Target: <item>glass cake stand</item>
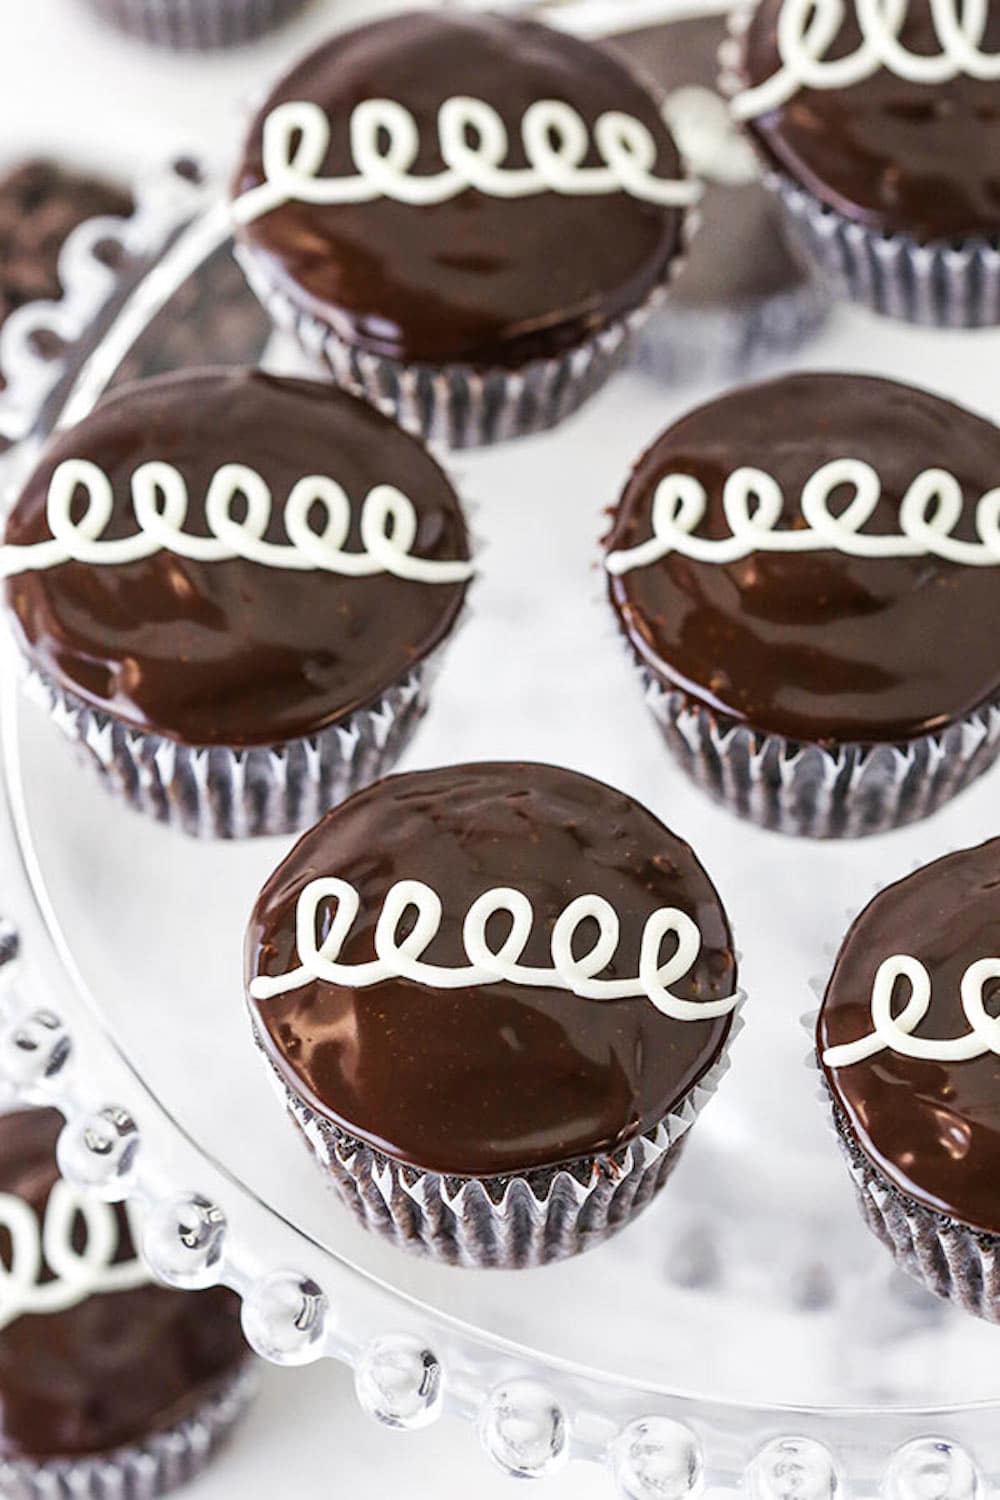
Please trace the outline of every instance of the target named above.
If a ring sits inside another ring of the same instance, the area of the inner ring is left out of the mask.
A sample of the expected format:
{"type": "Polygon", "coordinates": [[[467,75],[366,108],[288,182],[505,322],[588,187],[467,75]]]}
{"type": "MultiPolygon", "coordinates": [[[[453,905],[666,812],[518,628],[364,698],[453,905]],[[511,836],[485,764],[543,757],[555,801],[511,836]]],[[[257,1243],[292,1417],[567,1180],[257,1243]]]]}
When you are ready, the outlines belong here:
{"type": "MultiPolygon", "coordinates": [[[[329,1192],[275,1097],[251,1041],[241,994],[241,935],[256,891],[291,841],[201,845],[139,818],[96,787],[42,711],[21,697],[10,641],[3,645],[2,742],[5,793],[0,1080],[5,1097],[55,1102],[68,1117],[59,1156],[70,1178],[109,1198],[133,1196],[142,1211],[145,1253],[157,1275],[183,1288],[225,1281],[243,1296],[247,1338],[267,1358],[292,1365],[330,1355],[352,1364],[363,1408],[392,1427],[420,1427],[447,1410],[477,1422],[485,1451],[512,1475],[543,1476],[573,1456],[609,1465],[609,1489],[633,1500],[680,1500],[706,1486],[798,1500],[821,1500],[841,1487],[911,1500],[971,1496],[1000,1470],[1000,1332],[930,1298],[899,1275],[861,1224],[819,1092],[803,1022],[849,919],[876,889],[930,858],[996,831],[997,772],[925,825],[867,842],[815,845],[761,832],[714,808],[668,762],[603,602],[597,538],[632,461],[668,420],[719,389],[719,381],[664,384],[626,372],[558,432],[447,460],[472,513],[482,571],[408,766],[504,756],[563,762],[630,791],[694,843],[719,886],[736,928],[750,1000],[728,1074],[665,1192],[636,1224],[603,1247],[558,1267],[513,1273],[448,1269],[413,1259],[363,1233],[329,1192]]],[[[195,360],[262,358],[274,369],[301,369],[297,356],[272,338],[234,270],[216,188],[184,162],[144,194],[136,219],[83,226],[66,249],[66,300],[12,320],[0,340],[0,433],[18,441],[1,462],[9,494],[48,430],[82,415],[117,376],[195,360]],[[119,247],[117,275],[106,270],[108,244],[119,247]]],[[[819,338],[783,365],[847,368],[917,379],[979,410],[995,407],[1000,332],[927,333],[841,308],[819,338]]]]}

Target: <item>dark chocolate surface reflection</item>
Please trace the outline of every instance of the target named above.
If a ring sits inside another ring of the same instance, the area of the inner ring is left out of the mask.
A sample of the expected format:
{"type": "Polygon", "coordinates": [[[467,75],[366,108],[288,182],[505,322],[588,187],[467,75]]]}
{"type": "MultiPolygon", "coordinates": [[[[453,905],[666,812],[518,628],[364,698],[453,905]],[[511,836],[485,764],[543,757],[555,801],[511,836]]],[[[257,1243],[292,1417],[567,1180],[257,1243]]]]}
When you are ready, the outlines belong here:
{"type": "MultiPolygon", "coordinates": [[[[995,81],[978,80],[964,73],[944,83],[911,82],[884,68],[847,88],[798,90],[783,106],[751,121],[750,128],[773,162],[814,195],[839,212],[880,230],[904,232],[922,241],[1000,232],[1000,95],[995,81]]],[[[762,0],[748,33],[743,64],[751,85],[769,79],[780,67],[775,31],[783,0],[762,0]]],[[[936,56],[941,50],[932,21],[930,0],[907,0],[899,41],[909,52],[936,56]]],[[[862,40],[854,4],[848,4],[842,28],[826,57],[835,58],[854,52],[862,40]]],[[[1000,8],[991,4],[982,49],[990,55],[1000,52],[1000,8]]]]}
{"type": "MultiPolygon", "coordinates": [[[[223,1288],[191,1294],[148,1284],[96,1295],[58,1312],[23,1315],[0,1330],[0,1457],[48,1458],[108,1452],[171,1426],[195,1411],[249,1355],[240,1330],[238,1298],[223,1288]]],[[[29,1110],[0,1117],[0,1191],[24,1199],[41,1222],[58,1173],[54,1151],[63,1120],[54,1110],[29,1110]]],[[[115,1207],[120,1236],[118,1260],[130,1260],[135,1254],[123,1208],[115,1207]]],[[[8,1267],[12,1251],[9,1232],[0,1229],[0,1251],[8,1267]]],[[[43,1278],[52,1278],[46,1264],[43,1278]]]]}
{"type": "MultiPolygon", "coordinates": [[[[7,598],[28,653],[44,672],[90,703],[136,726],[194,745],[267,745],[314,732],[373,702],[446,636],[461,607],[465,585],[416,582],[386,573],[356,577],[267,566],[240,558],[204,563],[163,551],[143,560],[104,567],[72,562],[10,579],[7,598]]],[[[409,497],[418,515],[414,555],[436,559],[468,557],[468,544],[459,504],[444,474],[423,448],[370,407],[326,385],[238,369],[165,377],[109,396],[78,428],[55,437],[7,523],[6,541],[22,545],[50,537],[45,504],[52,473],[65,458],[84,458],[101,466],[112,480],[115,504],[107,537],[130,536],[136,529],[129,482],[138,465],[161,459],[181,470],[190,492],[187,532],[207,536],[204,503],[210,479],[222,464],[239,463],[256,470],[271,488],[273,504],[266,540],[284,543],[283,505],[296,481],[312,473],[333,477],[352,502],[348,550],[360,550],[359,513],[364,496],[377,484],[393,484],[409,497]]]]}
{"type": "MultiPolygon", "coordinates": [[[[392,359],[502,365],[560,353],[640,304],[660,281],[679,247],[681,214],[622,193],[589,196],[549,192],[511,199],[470,190],[440,204],[416,207],[386,198],[354,205],[285,204],[239,232],[294,300],[320,313],[342,339],[392,359]]],[[[524,19],[451,13],[407,13],[336,36],[297,66],[266,100],[252,126],[233,190],[239,195],[262,182],[262,123],[272,109],[290,100],[320,103],[333,125],[321,177],[354,175],[347,128],[353,106],[368,98],[388,98],[406,106],[416,121],[421,142],[413,173],[438,173],[445,167],[438,144],[437,115],[444,100],[459,94],[483,100],[499,111],[511,142],[506,166],[526,166],[519,128],[526,109],[538,100],[559,99],[573,106],[590,128],[604,111],[622,111],[643,121],[658,144],[657,176],[675,178],[680,161],[655,99],[624,65],[602,49],[524,19]]],[[[584,165],[602,164],[592,145],[584,165]]]]}
{"type": "MultiPolygon", "coordinates": [[[[991,1052],[972,1060],[946,1062],[908,1058],[887,1049],[864,1061],[824,1071],[858,1145],[893,1184],[925,1205],[995,1235],[1000,1231],[1000,1059],[991,1052]]],[[[930,1010],[913,1035],[926,1038],[964,1038],[970,1029],[959,998],[963,974],[973,962],[1000,955],[1000,839],[975,849],[947,856],[879,895],[854,924],[841,951],[823,1003],[818,1026],[818,1049],[855,1041],[871,1032],[870,993],[882,960],[901,953],[915,957],[927,968],[932,984],[930,1010]]],[[[898,981],[893,1012],[898,1015],[910,994],[905,981],[898,981]]],[[[985,991],[986,1008],[994,1015],[1000,987],[994,982],[985,991]]]]}
{"type": "MultiPolygon", "coordinates": [[[[479,1177],[502,1175],[609,1151],[660,1122],[718,1058],[732,1018],[684,1023],[664,1017],[646,997],[607,1001],[584,1000],[565,990],[501,983],[445,991],[402,979],[357,989],[313,981],[284,996],[249,1003],[267,1053],[294,1090],[323,1115],[396,1158],[425,1169],[479,1177]]],[[[673,989],[685,998],[709,1000],[731,996],[736,984],[731,934],[717,895],[690,848],[629,798],[595,781],[543,765],[484,764],[392,777],[354,797],[307,834],[267,883],[255,909],[247,937],[246,976],[280,975],[297,966],[294,910],[303,885],[319,875],[337,875],[357,887],[361,907],[340,959],[353,964],[374,958],[374,928],[389,887],[399,879],[423,880],[439,894],[443,907],[442,927],[427,949],[426,961],[451,966],[466,964],[461,925],[472,902],[492,887],[511,886],[527,894],[536,917],[522,962],[547,967],[552,924],[573,898],[593,892],[611,901],[621,917],[619,953],[602,977],[637,975],[642,928],[652,911],[675,904],[698,921],[704,946],[692,972],[673,989]]]]}
{"type": "MultiPolygon", "coordinates": [[[[808,742],[892,742],[913,738],[968,714],[1000,692],[1000,591],[997,568],[965,566],[930,555],[865,559],[833,550],[756,553],[726,565],[674,554],[608,581],[611,597],[635,651],[661,680],[756,728],[808,742]]],[[[900,499],[919,472],[940,467],[959,479],[966,503],[955,536],[975,540],[975,504],[1000,481],[1000,432],[993,425],[936,397],[895,383],[853,375],[796,375],[737,391],[686,416],[662,436],[638,462],[617,510],[608,544],[613,550],[633,547],[651,536],[651,504],[658,483],[668,472],[694,475],[706,488],[709,506],[697,534],[717,538],[732,535],[721,505],[725,481],[735,469],[749,465],[764,470],[780,484],[786,501],[779,526],[802,526],[801,491],[809,477],[828,461],[850,457],[870,463],[882,478],[882,495],[865,531],[898,536],[900,499]]]]}

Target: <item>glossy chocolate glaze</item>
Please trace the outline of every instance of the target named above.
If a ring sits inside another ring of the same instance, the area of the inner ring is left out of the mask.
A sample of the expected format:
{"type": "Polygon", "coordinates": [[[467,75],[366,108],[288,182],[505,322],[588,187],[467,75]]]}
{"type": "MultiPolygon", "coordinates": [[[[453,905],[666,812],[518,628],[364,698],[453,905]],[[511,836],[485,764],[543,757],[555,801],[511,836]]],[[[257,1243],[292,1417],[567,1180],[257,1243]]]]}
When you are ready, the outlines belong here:
{"type": "MultiPolygon", "coordinates": [[[[143,730],[152,730],[190,745],[262,746],[316,732],[373,701],[445,638],[462,605],[464,584],[424,584],[385,574],[355,578],[269,567],[247,561],[195,562],[164,551],[144,560],[110,567],[71,563],[14,577],[5,588],[26,653],[42,671],[90,703],[143,730]]],[[[394,484],[409,496],[419,515],[415,554],[432,558],[468,557],[468,543],[459,504],[443,472],[420,445],[371,408],[327,385],[236,369],[166,377],[124,389],[104,401],[81,425],[55,438],[26,486],[7,524],[6,540],[20,545],[49,537],[45,503],[51,475],[64,458],[87,458],[102,466],[114,483],[115,509],[107,537],[135,533],[129,481],[137,466],[151,459],[167,460],[184,474],[191,499],[186,530],[205,536],[204,499],[211,476],[223,463],[240,462],[260,472],[275,498],[267,539],[284,543],[283,504],[295,482],[309,474],[327,474],[341,483],[353,505],[348,549],[360,549],[358,513],[366,493],[377,483],[394,484]]]]}
{"type": "MultiPolygon", "coordinates": [[[[775,165],[838,213],[882,231],[903,232],[921,241],[1000,232],[1000,99],[995,81],[982,81],[963,74],[948,82],[931,85],[907,81],[884,68],[856,85],[834,89],[801,89],[785,105],[748,123],[751,132],[775,165]]],[[[783,0],[761,0],[744,43],[742,66],[751,84],[761,84],[778,70],[776,25],[783,0]]],[[[941,51],[931,19],[931,0],[909,0],[899,40],[910,52],[935,56],[941,51]]],[[[832,58],[855,52],[861,39],[854,4],[847,4],[845,21],[828,56],[832,58]]],[[[982,49],[990,55],[1000,50],[1000,8],[991,5],[982,49]]]]}
{"type": "MultiPolygon", "coordinates": [[[[0,1457],[39,1459],[103,1453],[172,1426],[196,1410],[249,1355],[240,1330],[238,1299],[222,1287],[192,1294],[150,1285],[98,1295],[56,1313],[23,1315],[0,1331],[0,1457]]],[[[54,1151],[63,1120],[54,1110],[31,1110],[0,1117],[0,1192],[16,1195],[29,1204],[41,1222],[50,1192],[58,1177],[54,1151]]],[[[123,1208],[116,1208],[121,1237],[118,1260],[132,1259],[134,1252],[123,1208]]],[[[0,1252],[8,1265],[11,1252],[9,1233],[0,1230],[0,1252]]]]}
{"type": "MultiPolygon", "coordinates": [[[[863,1062],[823,1072],[857,1146],[895,1186],[926,1206],[989,1233],[1000,1234],[1000,1058],[990,1053],[971,1061],[947,1062],[911,1059],[887,1050],[863,1062]]],[[[819,1050],[853,1041],[871,1032],[870,993],[877,969],[884,959],[899,954],[913,955],[927,968],[932,982],[931,1008],[913,1035],[928,1038],[965,1037],[969,1028],[960,1002],[960,981],[971,963],[1000,954],[1000,839],[937,861],[878,895],[852,926],[839,955],[820,1013],[817,1036],[819,1050]]],[[[996,1015],[1000,984],[986,988],[987,1009],[996,1015]]],[[[909,993],[901,980],[896,998],[897,1015],[909,993]]]]}
{"type": "MultiPolygon", "coordinates": [[[[551,192],[509,200],[471,190],[439,205],[415,207],[384,198],[354,206],[284,205],[240,231],[240,236],[266,264],[268,273],[296,303],[318,314],[345,341],[390,358],[420,362],[512,366],[565,351],[641,304],[661,280],[679,248],[681,213],[624,195],[573,196],[551,192]]],[[[570,103],[590,127],[605,110],[625,111],[645,123],[660,146],[655,172],[667,178],[679,175],[679,158],[654,98],[619,61],[598,47],[526,20],[453,11],[408,13],[337,35],[298,65],[272,92],[252,125],[233,189],[237,196],[262,182],[261,134],[264,118],[280,103],[307,99],[321,104],[334,124],[322,176],[353,175],[347,128],[352,107],[369,97],[390,98],[404,105],[417,120],[421,145],[414,172],[442,171],[436,120],[442,102],[456,93],[482,99],[500,111],[511,143],[507,166],[526,166],[519,129],[526,108],[542,98],[570,103]]],[[[585,165],[601,164],[592,147],[585,165]]]]}
{"type": "MultiPolygon", "coordinates": [[[[561,990],[502,984],[443,991],[400,979],[357,990],[319,982],[250,1006],[267,1053],[293,1091],[328,1119],[397,1159],[431,1171],[482,1178],[515,1173],[609,1152],[658,1123],[683,1099],[721,1053],[732,1018],[681,1023],[665,1017],[645,998],[597,1002],[561,990]]],[[[548,966],[551,925],[571,899],[593,891],[611,901],[621,916],[621,946],[605,977],[636,975],[642,927],[654,909],[677,904],[698,922],[703,936],[702,954],[676,994],[708,1000],[732,994],[736,980],[731,934],[719,898],[690,848],[628,797],[588,778],[543,765],[477,764],[389,778],[350,799],[303,838],[267,883],[255,908],[246,940],[246,978],[284,973],[296,966],[294,911],[302,887],[315,876],[337,874],[359,889],[360,913],[340,958],[352,963],[374,958],[374,926],[389,887],[400,878],[424,880],[439,893],[443,906],[443,926],[427,951],[426,960],[452,966],[467,963],[461,940],[462,923],[472,902],[492,887],[513,885],[529,896],[536,919],[522,962],[548,966]]]]}
{"type": "MultiPolygon", "coordinates": [[[[636,653],[660,680],[755,728],[807,743],[903,742],[958,719],[1000,693],[1000,592],[996,568],[963,566],[932,557],[859,558],[831,550],[805,553],[756,553],[731,564],[700,562],[675,554],[609,581],[610,598],[636,653]]],[[[721,506],[724,481],[738,467],[757,466],[775,477],[786,496],[781,526],[801,525],[800,495],[805,481],[824,463],[846,457],[865,460],[880,474],[884,491],[866,531],[899,534],[899,502],[912,480],[925,468],[942,467],[961,481],[966,504],[955,535],[973,541],[975,504],[1000,481],[1000,429],[949,403],[908,386],[859,376],[809,373],[737,390],[683,418],[658,439],[637,464],[618,507],[607,544],[610,549],[633,547],[651,536],[651,501],[660,478],[670,472],[692,474],[706,487],[709,508],[697,534],[717,538],[732,535],[721,506]]]]}
{"type": "MultiPolygon", "coordinates": [[[[691,253],[671,287],[671,302],[695,308],[740,305],[800,288],[809,280],[803,262],[787,242],[780,227],[780,213],[772,194],[759,181],[737,184],[708,182],[698,206],[700,227],[691,253]]],[[[664,93],[694,87],[716,91],[718,52],[727,32],[725,16],[692,16],[610,37],[605,45],[622,56],[664,93]]]]}

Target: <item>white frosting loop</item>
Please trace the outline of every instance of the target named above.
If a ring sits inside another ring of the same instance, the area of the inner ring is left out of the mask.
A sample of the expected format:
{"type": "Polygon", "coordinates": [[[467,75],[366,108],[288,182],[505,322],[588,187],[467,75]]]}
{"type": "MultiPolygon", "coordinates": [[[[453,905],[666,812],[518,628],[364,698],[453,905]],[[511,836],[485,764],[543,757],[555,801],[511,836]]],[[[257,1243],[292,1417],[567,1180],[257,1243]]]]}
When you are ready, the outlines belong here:
{"type": "Polygon", "coordinates": [[[330,205],[367,202],[383,197],[415,206],[438,204],[472,190],[498,198],[520,198],[550,192],[572,196],[603,195],[624,192],[643,201],[670,207],[687,207],[700,197],[700,187],[692,181],[657,177],[655,170],[658,151],[655,138],[644,122],[622,112],[608,111],[596,120],[592,138],[604,165],[584,167],[591,137],[583,117],[564,100],[535,100],[525,111],[519,129],[529,166],[517,168],[504,165],[509,152],[508,131],[499,113],[484,100],[458,94],[444,101],[437,116],[438,144],[445,169],[436,173],[412,173],[421,145],[415,117],[397,100],[379,98],[362,101],[352,111],[348,128],[354,175],[322,178],[320,174],[331,143],[331,123],[321,106],[309,101],[290,101],[274,107],[262,125],[263,182],[240,196],[232,206],[236,222],[248,224],[288,202],[330,205]]]}
{"type": "Polygon", "coordinates": [[[857,459],[838,459],[822,465],[807,481],[801,493],[801,512],[807,527],[778,528],[785,499],[773,476],[749,466],[734,470],[725,481],[722,502],[731,537],[705,538],[695,534],[707,510],[707,493],[700,481],[687,474],[668,474],[658,484],[651,506],[652,537],[636,546],[611,552],[604,562],[609,573],[617,577],[676,553],[704,563],[729,564],[757,552],[791,553],[831,550],[855,557],[884,558],[934,556],[951,563],[975,567],[1000,565],[1000,489],[990,490],[978,500],[975,510],[976,541],[965,541],[952,535],[962,516],[964,501],[961,486],[954,476],[939,468],[921,471],[906,490],[899,507],[899,533],[883,535],[864,532],[882,496],[881,480],[871,465],[857,459]],[[835,492],[845,488],[851,492],[848,504],[835,515],[830,505],[835,492]]]}
{"type": "Polygon", "coordinates": [[[0,1192],[0,1224],[9,1234],[12,1247],[10,1265],[0,1262],[0,1329],[7,1326],[23,1315],[57,1313],[98,1294],[130,1289],[146,1284],[151,1278],[136,1257],[115,1263],[119,1248],[119,1234],[114,1207],[73,1191],[61,1178],[52,1186],[41,1227],[31,1206],[18,1196],[0,1192]],[[84,1229],[83,1248],[77,1250],[73,1232],[81,1222],[84,1229]],[[47,1264],[53,1279],[42,1282],[43,1265],[47,1264]]]}
{"type": "Polygon", "coordinates": [[[239,558],[271,568],[325,572],[354,577],[386,573],[410,581],[438,584],[468,580],[475,569],[469,560],[428,559],[413,555],[418,529],[417,513],[410,499],[393,485],[375,485],[362,502],[360,517],[362,552],[346,551],[351,518],[351,503],[341,486],[329,476],[310,475],[296,482],[287,499],[283,518],[288,544],[266,541],[273,505],[271,490],[259,473],[243,464],[223,464],[212,477],[205,497],[205,517],[212,536],[200,537],[184,531],[190,501],[183,475],[167,462],[149,461],[135,470],[130,484],[137,533],[126,538],[108,539],[103,534],[111,520],[114,496],[110,479],[97,465],[85,460],[66,460],[54,471],[47,498],[47,518],[53,540],[29,544],[0,546],[0,577],[55,567],[72,560],[103,567],[133,563],[164,551],[205,563],[239,558]],[[72,520],[72,505],[82,490],[87,506],[79,521],[72,520]],[[316,531],[310,519],[317,505],[326,513],[322,527],[316,531]],[[243,519],[234,516],[237,501],[243,502],[243,519]]]}
{"type": "Polygon", "coordinates": [[[731,103],[735,118],[746,121],[778,109],[803,88],[823,90],[850,88],[863,82],[884,69],[910,82],[937,86],[964,74],[980,81],[1000,81],[1000,54],[987,54],[981,49],[989,17],[989,0],[931,0],[931,15],[940,50],[934,55],[913,54],[899,40],[910,0],[853,0],[862,39],[855,51],[834,60],[826,56],[841,30],[847,14],[846,0],[784,0],[776,26],[776,43],[781,65],[769,79],[738,94],[731,103]]]}
{"type": "Polygon", "coordinates": [[[1000,958],[986,958],[973,963],[966,970],[961,983],[961,1004],[970,1029],[964,1036],[948,1039],[923,1038],[912,1035],[929,1010],[932,994],[931,978],[922,963],[911,955],[894,955],[880,964],[873,986],[870,1005],[872,1031],[854,1042],[827,1048],[823,1054],[823,1063],[832,1068],[849,1066],[886,1050],[914,1059],[944,1062],[973,1060],[990,1053],[1000,1056],[1000,1020],[989,1015],[985,1007],[983,996],[986,984],[1000,977],[1000,958]],[[897,981],[906,980],[910,992],[902,1011],[895,1017],[891,1011],[897,981]]]}
{"type": "Polygon", "coordinates": [[[359,912],[359,896],[352,884],[337,877],[320,877],[305,885],[296,905],[296,944],[299,966],[278,977],[258,976],[250,984],[251,997],[262,1002],[317,981],[361,989],[389,979],[405,978],[433,989],[449,990],[504,982],[531,987],[565,989],[583,998],[599,1001],[645,997],[663,1014],[678,1021],[702,1021],[728,1015],[739,1005],[739,994],[712,1001],[692,1001],[675,995],[670,988],[691,973],[701,950],[701,933],[692,918],[677,908],[660,908],[647,919],[641,940],[638,975],[613,980],[596,977],[614,960],[620,940],[620,918],[611,903],[596,894],[581,895],[569,903],[556,920],[550,940],[551,966],[535,967],[520,963],[535,922],[529,897],[515,888],[499,887],[486,891],[470,905],[463,924],[463,944],[469,964],[450,967],[427,962],[423,956],[441,929],[442,907],[439,895],[422,881],[399,880],[388,890],[374,930],[375,960],[354,964],[340,962],[340,956],[359,912]],[[509,929],[498,947],[491,946],[487,936],[488,923],[502,913],[509,919],[509,929]],[[596,923],[597,931],[589,950],[578,956],[575,951],[577,934],[584,923],[596,923]],[[417,917],[403,941],[397,939],[402,919],[412,911],[417,917]],[[321,944],[316,941],[320,915],[329,927],[321,944]],[[663,945],[672,939],[674,952],[662,963],[663,945]]]}

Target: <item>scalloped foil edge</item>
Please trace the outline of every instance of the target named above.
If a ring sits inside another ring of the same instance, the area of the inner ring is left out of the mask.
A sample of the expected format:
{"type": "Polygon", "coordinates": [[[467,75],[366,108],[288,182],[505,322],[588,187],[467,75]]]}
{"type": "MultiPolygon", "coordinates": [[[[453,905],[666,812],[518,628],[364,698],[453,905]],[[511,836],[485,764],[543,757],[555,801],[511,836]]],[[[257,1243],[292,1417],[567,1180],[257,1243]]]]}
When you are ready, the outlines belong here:
{"type": "Polygon", "coordinates": [[[756,825],[790,835],[818,838],[857,838],[883,833],[927,818],[992,767],[1000,753],[1000,701],[990,702],[963,719],[910,742],[868,745],[846,744],[830,748],[816,744],[800,744],[776,734],[757,731],[707,707],[681,690],[664,685],[626,642],[628,656],[641,681],[644,697],[672,753],[692,780],[716,802],[756,825]]]}
{"type": "Polygon", "coordinates": [[[55,1500],[59,1497],[70,1497],[74,1500],[152,1500],[191,1481],[205,1468],[226,1440],[255,1394],[259,1379],[254,1360],[249,1360],[239,1372],[223,1384],[195,1412],[168,1429],[151,1435],[138,1444],[121,1447],[105,1454],[35,1462],[25,1459],[0,1461],[0,1491],[6,1500],[55,1500]]]}
{"type": "MultiPolygon", "coordinates": [[[[747,133],[763,165],[762,181],[779,203],[789,237],[841,296],[881,314],[924,326],[964,328],[1000,325],[1000,237],[970,236],[958,244],[946,239],[921,244],[906,234],[879,232],[837,213],[777,168],[762,150],[752,132],[747,133]]],[[[741,68],[741,42],[756,8],[755,0],[740,0],[729,16],[728,34],[720,47],[719,90],[729,100],[748,82],[741,68]]]]}
{"type": "Polygon", "coordinates": [[[873,1165],[856,1140],[838,1106],[814,1052],[813,1060],[819,1079],[819,1096],[853,1182],[857,1204],[865,1224],[892,1256],[898,1268],[938,1298],[958,1305],[965,1311],[992,1323],[1000,1323],[1000,1236],[979,1231],[951,1217],[928,1208],[896,1187],[873,1165]]]}
{"type": "Polygon", "coordinates": [[[486,1179],[443,1175],[404,1165],[373,1149],[319,1115],[288,1086],[262,1045],[256,1023],[252,1030],[275,1091],[342,1200],[365,1228],[401,1248],[453,1265],[497,1269],[520,1269],[553,1263],[590,1249],[625,1227],[652,1201],[676,1165],[687,1134],[729,1068],[731,1047],[742,1028],[741,1006],[736,1011],[721,1054],[677,1108],[653,1129],[613,1153],[525,1174],[486,1179]]]}
{"type": "Polygon", "coordinates": [[[326,367],[339,387],[366,400],[409,432],[446,449],[474,448],[549,430],[574,413],[628,361],[636,339],[652,312],[664,302],[673,281],[680,274],[699,223],[697,206],[682,211],[679,244],[662,281],[640,306],[559,357],[531,361],[520,369],[478,369],[460,364],[437,366],[402,363],[377,356],[344,342],[324,320],[302,309],[267,275],[262,258],[234,239],[234,255],[251,289],[276,327],[292,336],[308,356],[326,367]]]}
{"type": "Polygon", "coordinates": [[[846,298],[881,314],[925,326],[960,328],[986,327],[1000,324],[1000,243],[973,237],[957,245],[946,240],[921,244],[902,234],[884,235],[842,217],[774,170],[765,175],[764,183],[781,204],[785,223],[798,246],[846,298]]]}
{"type": "Polygon", "coordinates": [[[205,50],[236,46],[259,37],[282,24],[303,7],[305,0],[87,0],[88,7],[108,24],[150,43],[180,50],[205,50]]]}
{"type": "Polygon", "coordinates": [[[274,746],[237,750],[223,746],[192,748],[157,734],[145,733],[85,703],[25,661],[23,669],[25,692],[42,706],[88,764],[95,767],[106,788],[135,810],[194,837],[225,839],[293,833],[312,826],[334,805],[386,773],[407,747],[424,714],[446,641],[371,705],[318,733],[274,746]]]}

